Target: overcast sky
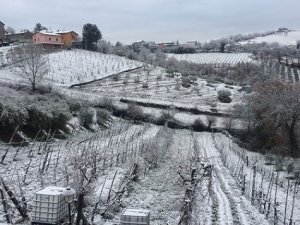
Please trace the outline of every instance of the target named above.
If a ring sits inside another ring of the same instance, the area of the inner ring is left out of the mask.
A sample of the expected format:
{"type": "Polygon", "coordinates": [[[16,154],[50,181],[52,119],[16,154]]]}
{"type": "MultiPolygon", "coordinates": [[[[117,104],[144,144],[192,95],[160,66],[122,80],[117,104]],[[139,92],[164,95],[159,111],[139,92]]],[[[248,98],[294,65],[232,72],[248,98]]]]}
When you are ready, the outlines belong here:
{"type": "Polygon", "coordinates": [[[113,42],[120,41],[126,43],[130,43],[135,40],[158,41],[174,41],[178,40],[181,42],[195,40],[204,41],[239,33],[247,33],[272,30],[282,26],[294,29],[300,29],[300,0],[83,0],[0,0],[1,9],[0,12],[0,20],[8,26],[13,27],[17,32],[21,29],[28,29],[32,30],[37,22],[51,29],[57,29],[74,30],[81,35],[82,31],[82,26],[86,23],[91,23],[96,24],[101,31],[104,39],[113,42]]]}

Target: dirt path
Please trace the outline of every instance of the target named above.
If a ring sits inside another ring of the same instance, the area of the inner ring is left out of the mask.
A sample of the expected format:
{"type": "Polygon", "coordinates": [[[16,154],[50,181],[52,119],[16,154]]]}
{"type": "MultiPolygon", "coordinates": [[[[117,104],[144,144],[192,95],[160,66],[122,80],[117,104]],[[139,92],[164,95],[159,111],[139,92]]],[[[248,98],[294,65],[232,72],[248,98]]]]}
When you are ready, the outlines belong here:
{"type": "Polygon", "coordinates": [[[134,184],[132,192],[128,198],[124,199],[123,203],[128,207],[149,209],[151,212],[151,225],[175,225],[178,223],[180,216],[180,211],[183,204],[184,190],[181,179],[177,173],[177,166],[181,163],[188,159],[190,147],[191,147],[192,139],[189,131],[177,130],[169,130],[171,139],[172,139],[171,144],[166,151],[162,160],[158,168],[151,169],[148,174],[143,175],[138,183],[134,184]]]}

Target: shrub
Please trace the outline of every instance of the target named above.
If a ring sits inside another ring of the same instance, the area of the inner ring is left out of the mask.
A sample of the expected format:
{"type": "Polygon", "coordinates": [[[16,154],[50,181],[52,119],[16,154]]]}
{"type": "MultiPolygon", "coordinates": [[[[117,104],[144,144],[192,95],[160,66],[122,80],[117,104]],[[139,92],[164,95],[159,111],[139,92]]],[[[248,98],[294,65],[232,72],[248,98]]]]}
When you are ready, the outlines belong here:
{"type": "Polygon", "coordinates": [[[88,108],[82,108],[79,113],[79,116],[80,124],[86,128],[88,129],[92,128],[90,127],[97,122],[97,118],[96,111],[95,109],[91,107],[86,107],[88,108]]]}
{"type": "Polygon", "coordinates": [[[142,87],[143,88],[148,88],[149,86],[148,82],[143,82],[142,87]]]}
{"type": "Polygon", "coordinates": [[[107,97],[103,97],[99,102],[99,104],[98,102],[99,106],[103,107],[108,110],[111,111],[113,111],[114,108],[113,101],[112,99],[107,97]]]}
{"type": "Polygon", "coordinates": [[[266,163],[264,164],[269,165],[274,165],[274,163],[275,159],[273,154],[267,153],[264,158],[265,158],[266,163]]]}
{"type": "Polygon", "coordinates": [[[158,80],[156,81],[161,81],[162,79],[162,75],[160,74],[158,74],[156,78],[158,80]]]}
{"type": "Polygon", "coordinates": [[[193,75],[190,75],[189,78],[190,82],[193,83],[197,81],[197,76],[193,75]]]}
{"type": "Polygon", "coordinates": [[[244,86],[239,89],[239,92],[244,92],[248,94],[250,94],[252,91],[252,87],[247,85],[248,86],[244,86]]]}
{"type": "Polygon", "coordinates": [[[199,119],[196,119],[192,125],[192,129],[195,131],[200,132],[205,131],[207,130],[207,126],[204,124],[202,120],[198,118],[199,119]]]}
{"type": "Polygon", "coordinates": [[[168,120],[167,123],[166,123],[169,128],[174,129],[184,129],[188,128],[187,126],[176,120],[172,118],[173,119],[168,120]]]}
{"type": "Polygon", "coordinates": [[[191,82],[189,78],[190,77],[182,77],[182,86],[187,88],[191,86],[190,83],[191,82]]]}
{"type": "Polygon", "coordinates": [[[216,118],[212,116],[208,116],[206,117],[207,121],[207,125],[208,123],[207,127],[208,129],[212,129],[211,128],[214,124],[215,126],[216,118]]]}
{"type": "Polygon", "coordinates": [[[128,104],[126,111],[126,116],[133,119],[134,121],[135,124],[137,120],[142,120],[143,118],[143,111],[141,107],[132,103],[128,104]]]}
{"type": "Polygon", "coordinates": [[[28,119],[28,114],[25,108],[23,108],[22,104],[21,106],[17,104],[4,104],[0,102],[0,128],[8,129],[9,130],[13,130],[18,126],[22,127],[23,126],[25,125],[28,119]]]}
{"type": "Polygon", "coordinates": [[[119,81],[120,77],[119,79],[119,75],[113,75],[112,78],[113,81],[119,81]]]}
{"type": "Polygon", "coordinates": [[[36,92],[38,92],[38,93],[43,95],[46,94],[52,93],[53,89],[53,86],[50,84],[46,84],[48,85],[38,85],[36,88],[36,92]]]}
{"type": "Polygon", "coordinates": [[[134,83],[140,83],[140,78],[141,77],[138,76],[134,77],[134,83]]]}
{"type": "Polygon", "coordinates": [[[82,102],[78,100],[72,99],[74,100],[69,100],[67,103],[69,107],[70,112],[79,112],[80,110],[83,106],[83,102],[82,102]]]}
{"type": "Polygon", "coordinates": [[[59,110],[52,111],[53,115],[52,126],[53,129],[58,130],[56,129],[62,130],[66,130],[66,126],[68,121],[70,118],[69,112],[63,109],[57,109],[59,110]]]}
{"type": "Polygon", "coordinates": [[[97,124],[103,127],[107,128],[112,120],[111,116],[109,112],[110,111],[108,111],[104,109],[97,109],[96,112],[97,120],[97,124]]]}
{"type": "Polygon", "coordinates": [[[29,122],[28,120],[29,127],[33,128],[35,130],[46,130],[52,129],[52,125],[53,115],[50,108],[49,110],[47,107],[48,106],[34,104],[32,105],[30,105],[27,109],[29,117],[29,122]]]}
{"type": "Polygon", "coordinates": [[[218,98],[221,102],[226,103],[230,103],[232,101],[230,97],[231,96],[231,92],[228,90],[221,90],[219,91],[218,92],[218,98]]]}
{"type": "Polygon", "coordinates": [[[163,112],[160,116],[155,122],[155,124],[160,125],[165,125],[167,121],[171,119],[172,117],[169,113],[165,112],[163,112]]]}

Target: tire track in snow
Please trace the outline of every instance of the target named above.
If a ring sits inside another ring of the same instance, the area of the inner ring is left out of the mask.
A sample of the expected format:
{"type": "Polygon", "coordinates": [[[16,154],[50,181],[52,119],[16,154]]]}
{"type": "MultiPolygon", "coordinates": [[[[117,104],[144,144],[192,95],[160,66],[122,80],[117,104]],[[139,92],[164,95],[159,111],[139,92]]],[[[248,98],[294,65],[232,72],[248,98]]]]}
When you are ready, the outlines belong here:
{"type": "MultiPolygon", "coordinates": [[[[212,202],[212,214],[211,216],[212,224],[234,224],[233,223],[233,221],[237,222],[235,224],[240,224],[239,219],[235,218],[234,214],[231,212],[234,212],[234,208],[230,202],[230,200],[227,195],[225,189],[224,191],[224,186],[219,180],[217,167],[213,171],[214,176],[213,177],[211,190],[209,190],[210,195],[212,202]]],[[[210,164],[214,165],[215,158],[211,158],[211,152],[208,154],[207,148],[204,146],[207,146],[207,140],[203,140],[202,145],[200,145],[199,140],[198,138],[197,141],[197,145],[202,146],[198,156],[202,157],[205,161],[212,163],[210,164]]],[[[217,162],[219,161],[218,159],[217,162]]]]}
{"type": "Polygon", "coordinates": [[[206,134],[198,136],[197,142],[202,145],[200,157],[207,156],[207,159],[214,168],[213,173],[214,171],[212,190],[210,189],[213,208],[212,211],[212,219],[218,218],[218,221],[212,221],[212,224],[228,224],[253,225],[251,224],[260,225],[264,225],[269,224],[259,212],[250,203],[245,197],[241,195],[241,190],[237,187],[235,179],[232,177],[229,171],[223,164],[220,158],[220,154],[213,144],[212,136],[206,134]]]}
{"type": "Polygon", "coordinates": [[[221,176],[220,173],[218,166],[216,166],[215,169],[215,173],[216,177],[215,181],[220,185],[220,194],[221,192],[224,196],[224,199],[223,197],[222,201],[225,205],[226,203],[229,204],[231,219],[233,220],[228,224],[248,224],[246,223],[241,223],[240,215],[241,213],[237,208],[238,201],[237,203],[229,190],[229,189],[225,183],[225,182],[221,176]]]}

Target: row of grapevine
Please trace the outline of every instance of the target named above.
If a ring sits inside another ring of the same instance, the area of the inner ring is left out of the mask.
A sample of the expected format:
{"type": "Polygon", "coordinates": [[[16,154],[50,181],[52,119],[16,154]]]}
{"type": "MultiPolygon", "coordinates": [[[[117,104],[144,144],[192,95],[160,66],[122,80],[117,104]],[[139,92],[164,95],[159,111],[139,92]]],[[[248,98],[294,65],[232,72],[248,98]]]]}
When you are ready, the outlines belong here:
{"type": "Polygon", "coordinates": [[[174,57],[178,60],[183,60],[199,64],[226,64],[235,65],[239,63],[248,63],[253,61],[253,60],[250,56],[252,55],[248,53],[199,53],[197,54],[183,54],[177,55],[173,54],[169,54],[169,57],[174,57]]]}

